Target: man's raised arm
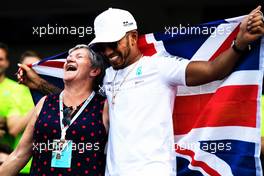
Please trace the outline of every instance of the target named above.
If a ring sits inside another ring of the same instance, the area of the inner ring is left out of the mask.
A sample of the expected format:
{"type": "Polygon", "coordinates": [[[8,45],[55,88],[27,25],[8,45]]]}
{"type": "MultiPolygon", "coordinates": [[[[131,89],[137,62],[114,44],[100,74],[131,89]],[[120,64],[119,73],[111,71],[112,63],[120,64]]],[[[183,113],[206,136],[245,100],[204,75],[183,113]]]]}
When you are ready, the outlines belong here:
{"type": "Polygon", "coordinates": [[[19,70],[17,76],[18,82],[24,84],[27,86],[31,89],[39,90],[41,92],[47,95],[48,94],[52,94],[61,92],[61,89],[49,83],[45,80],[40,77],[34,70],[26,65],[22,64],[18,64],[19,68],[19,70]]]}
{"type": "Polygon", "coordinates": [[[247,17],[245,17],[240,25],[240,29],[236,39],[231,47],[220,55],[213,61],[208,62],[206,61],[193,61],[188,64],[186,71],[186,85],[190,86],[194,86],[204,84],[215,80],[219,80],[225,77],[230,74],[237,62],[241,56],[248,48],[250,43],[256,40],[264,34],[263,14],[260,10],[262,6],[259,6],[251,12],[247,17]]]}

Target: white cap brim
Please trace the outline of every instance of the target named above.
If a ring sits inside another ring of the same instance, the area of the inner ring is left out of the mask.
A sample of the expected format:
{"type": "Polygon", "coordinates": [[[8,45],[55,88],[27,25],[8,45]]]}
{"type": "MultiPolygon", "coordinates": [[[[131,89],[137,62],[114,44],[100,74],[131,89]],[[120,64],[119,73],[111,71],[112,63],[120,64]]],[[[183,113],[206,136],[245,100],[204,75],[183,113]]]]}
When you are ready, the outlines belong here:
{"type": "Polygon", "coordinates": [[[113,35],[113,32],[111,36],[110,34],[106,36],[102,36],[98,37],[100,36],[94,38],[88,45],[90,45],[98,43],[104,43],[115,42],[121,40],[126,34],[126,32],[122,32],[124,33],[116,33],[116,35],[113,35]]]}

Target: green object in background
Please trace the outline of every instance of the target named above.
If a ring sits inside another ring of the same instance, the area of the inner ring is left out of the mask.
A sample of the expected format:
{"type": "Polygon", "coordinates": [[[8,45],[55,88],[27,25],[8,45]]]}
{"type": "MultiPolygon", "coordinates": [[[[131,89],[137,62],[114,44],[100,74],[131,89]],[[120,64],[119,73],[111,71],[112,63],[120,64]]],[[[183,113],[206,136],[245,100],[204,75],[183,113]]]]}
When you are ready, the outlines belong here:
{"type": "Polygon", "coordinates": [[[20,172],[20,173],[25,174],[29,174],[30,173],[30,169],[32,161],[32,156],[31,158],[27,164],[25,166],[20,172]]]}
{"type": "Polygon", "coordinates": [[[10,79],[6,78],[0,83],[0,116],[6,118],[10,116],[15,115],[23,116],[27,114],[34,106],[34,104],[29,90],[26,86],[22,85],[21,85],[10,79]]]}
{"type": "MultiPolygon", "coordinates": [[[[0,84],[0,117],[7,119],[9,117],[15,115],[17,115],[21,117],[25,116],[34,106],[34,104],[29,90],[26,86],[18,84],[18,83],[8,78],[5,78],[0,84]]],[[[4,135],[4,136],[1,140],[1,144],[6,144],[12,148],[14,150],[17,145],[22,135],[22,133],[21,133],[15,138],[10,135],[4,135]]],[[[20,173],[27,174],[30,172],[31,161],[29,161],[26,166],[22,169],[20,173]]]]}

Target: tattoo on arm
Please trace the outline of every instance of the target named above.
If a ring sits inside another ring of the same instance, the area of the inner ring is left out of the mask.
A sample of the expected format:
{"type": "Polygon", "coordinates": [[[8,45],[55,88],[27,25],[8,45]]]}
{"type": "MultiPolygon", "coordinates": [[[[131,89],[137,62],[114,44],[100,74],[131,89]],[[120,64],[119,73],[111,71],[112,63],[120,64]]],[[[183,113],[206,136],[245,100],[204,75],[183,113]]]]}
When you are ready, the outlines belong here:
{"type": "Polygon", "coordinates": [[[44,80],[40,82],[42,83],[40,85],[39,83],[38,90],[40,91],[46,95],[50,94],[54,94],[59,93],[62,91],[61,89],[51,84],[44,80]]]}

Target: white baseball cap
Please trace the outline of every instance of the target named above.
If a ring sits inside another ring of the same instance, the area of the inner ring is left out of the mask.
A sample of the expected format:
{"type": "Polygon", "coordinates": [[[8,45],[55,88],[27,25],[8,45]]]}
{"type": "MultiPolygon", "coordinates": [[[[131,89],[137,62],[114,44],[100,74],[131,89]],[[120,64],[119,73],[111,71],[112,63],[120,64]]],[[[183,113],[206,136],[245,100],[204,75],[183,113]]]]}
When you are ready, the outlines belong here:
{"type": "Polygon", "coordinates": [[[109,8],[109,9],[103,12],[96,17],[94,23],[95,38],[91,41],[89,45],[97,43],[102,43],[119,41],[121,39],[125,36],[126,32],[136,29],[137,29],[137,25],[135,20],[131,13],[125,10],[114,8],[109,8]]]}

